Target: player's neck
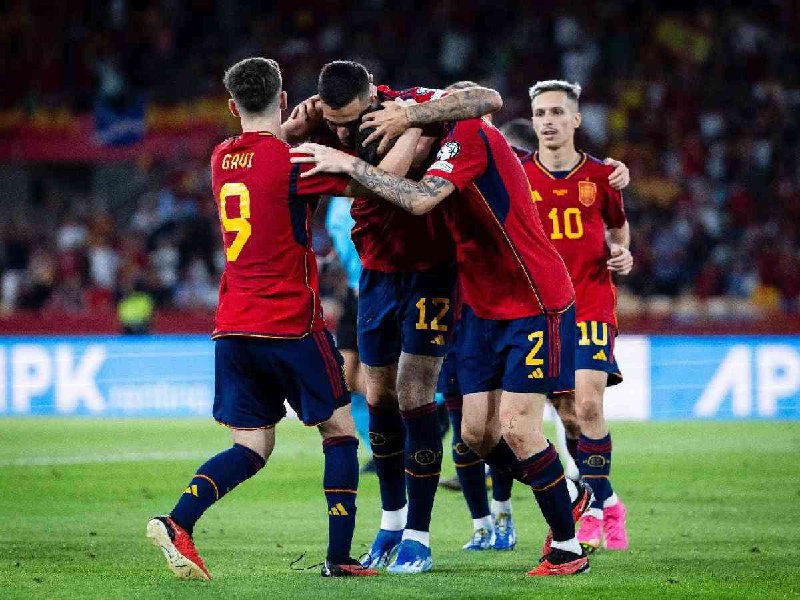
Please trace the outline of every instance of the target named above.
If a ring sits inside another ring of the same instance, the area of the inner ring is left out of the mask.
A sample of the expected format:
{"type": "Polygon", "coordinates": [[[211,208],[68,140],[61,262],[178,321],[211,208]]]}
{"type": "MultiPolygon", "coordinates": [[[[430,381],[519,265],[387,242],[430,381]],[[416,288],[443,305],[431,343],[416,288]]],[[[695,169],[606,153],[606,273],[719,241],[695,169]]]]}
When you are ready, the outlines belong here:
{"type": "Polygon", "coordinates": [[[277,114],[270,117],[242,117],[241,120],[242,132],[267,132],[272,134],[277,137],[280,137],[281,122],[280,121],[280,113],[277,114]]]}
{"type": "Polygon", "coordinates": [[[571,170],[577,164],[580,159],[580,155],[576,150],[573,143],[570,143],[558,148],[552,149],[540,146],[538,156],[541,163],[550,171],[554,172],[571,170]]]}

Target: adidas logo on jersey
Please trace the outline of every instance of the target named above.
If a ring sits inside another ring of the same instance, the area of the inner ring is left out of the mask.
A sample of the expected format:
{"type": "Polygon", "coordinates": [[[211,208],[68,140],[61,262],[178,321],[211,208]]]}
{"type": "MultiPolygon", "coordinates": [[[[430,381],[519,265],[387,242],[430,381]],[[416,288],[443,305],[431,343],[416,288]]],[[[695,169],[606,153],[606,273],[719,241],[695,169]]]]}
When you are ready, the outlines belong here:
{"type": "Polygon", "coordinates": [[[594,360],[597,360],[608,361],[608,359],[605,352],[602,349],[596,353],[593,357],[594,360]]]}
{"type": "Polygon", "coordinates": [[[443,335],[439,334],[440,335],[437,335],[432,339],[430,343],[436,345],[442,346],[445,345],[445,341],[443,335]]]}
{"type": "Polygon", "coordinates": [[[540,202],[543,200],[541,194],[536,190],[531,190],[531,197],[533,202],[540,202]]]}
{"type": "Polygon", "coordinates": [[[348,516],[349,514],[345,508],[341,503],[337,503],[328,511],[328,515],[333,516],[348,516]]]}
{"type": "Polygon", "coordinates": [[[529,379],[542,379],[543,377],[543,372],[541,368],[536,368],[535,370],[531,372],[528,376],[529,379]]]}

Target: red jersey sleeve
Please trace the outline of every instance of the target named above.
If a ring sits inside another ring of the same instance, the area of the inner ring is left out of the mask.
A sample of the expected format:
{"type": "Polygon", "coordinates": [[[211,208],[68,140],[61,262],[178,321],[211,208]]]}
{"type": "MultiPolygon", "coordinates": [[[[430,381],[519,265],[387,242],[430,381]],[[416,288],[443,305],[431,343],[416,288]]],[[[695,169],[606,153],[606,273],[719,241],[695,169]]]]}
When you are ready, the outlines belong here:
{"type": "Polygon", "coordinates": [[[386,100],[399,98],[404,99],[412,99],[418,103],[422,103],[437,99],[446,96],[449,92],[446,90],[422,87],[409,88],[404,90],[393,90],[385,85],[381,85],[376,88],[379,96],[386,100]]]}
{"type": "Polygon", "coordinates": [[[480,133],[481,123],[480,119],[469,119],[452,124],[448,135],[443,139],[435,161],[427,170],[426,176],[435,176],[445,179],[461,190],[486,171],[487,165],[487,152],[484,140],[480,133]]]}
{"type": "Polygon", "coordinates": [[[611,229],[621,228],[625,224],[626,220],[622,195],[621,191],[613,188],[609,185],[606,189],[606,196],[604,205],[602,209],[602,215],[604,223],[611,229]]]}
{"type": "MultiPolygon", "coordinates": [[[[300,196],[309,196],[315,199],[321,195],[343,195],[351,180],[349,177],[343,175],[323,173],[318,173],[304,178],[300,175],[312,169],[315,165],[312,163],[299,163],[293,165],[290,180],[290,192],[300,196]]],[[[299,154],[297,156],[304,156],[299,154]]]]}

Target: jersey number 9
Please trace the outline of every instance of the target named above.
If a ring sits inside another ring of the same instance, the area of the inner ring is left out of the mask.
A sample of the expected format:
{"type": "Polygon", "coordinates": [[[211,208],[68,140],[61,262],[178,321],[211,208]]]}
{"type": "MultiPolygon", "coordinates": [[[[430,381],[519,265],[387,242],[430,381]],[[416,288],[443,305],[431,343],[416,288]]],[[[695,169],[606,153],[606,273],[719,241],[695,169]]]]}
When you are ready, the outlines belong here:
{"type": "Polygon", "coordinates": [[[251,234],[250,213],[250,194],[248,188],[242,183],[225,183],[220,190],[219,208],[221,224],[225,232],[235,232],[236,236],[230,245],[226,245],[226,259],[230,262],[236,261],[251,234]],[[229,218],[227,212],[227,206],[228,200],[235,197],[239,198],[239,217],[229,218]]]}

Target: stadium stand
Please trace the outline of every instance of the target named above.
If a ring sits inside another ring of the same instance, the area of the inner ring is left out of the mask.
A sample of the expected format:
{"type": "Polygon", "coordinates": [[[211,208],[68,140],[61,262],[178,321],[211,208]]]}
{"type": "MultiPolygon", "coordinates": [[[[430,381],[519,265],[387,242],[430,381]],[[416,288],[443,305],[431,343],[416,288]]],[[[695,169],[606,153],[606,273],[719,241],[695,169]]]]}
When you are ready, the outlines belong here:
{"type": "MultiPolygon", "coordinates": [[[[526,90],[534,80],[561,77],[583,84],[581,145],[593,154],[621,159],[631,167],[632,184],[625,194],[637,267],[620,289],[619,307],[624,331],[707,330],[800,331],[800,16],[795,2],[726,3],[724,7],[669,11],[667,3],[567,3],[545,7],[523,2],[499,3],[476,0],[422,4],[430,18],[421,23],[412,12],[382,1],[360,1],[355,12],[340,11],[339,2],[263,3],[255,0],[112,3],[78,0],[58,3],[12,1],[0,9],[0,42],[15,57],[0,74],[0,310],[0,329],[7,331],[119,331],[118,308],[124,300],[144,293],[156,309],[133,317],[157,331],[210,331],[222,261],[207,166],[210,147],[236,125],[226,114],[218,75],[229,62],[253,53],[274,57],[282,63],[291,104],[314,93],[319,65],[334,58],[353,57],[370,66],[377,81],[438,86],[467,77],[500,90],[506,103],[496,123],[529,115],[526,90]],[[111,113],[111,128],[100,126],[111,113]]],[[[333,255],[319,211],[315,243],[324,263],[322,283],[333,322],[347,285],[333,255]]]]}

